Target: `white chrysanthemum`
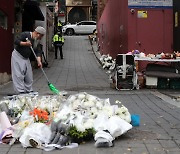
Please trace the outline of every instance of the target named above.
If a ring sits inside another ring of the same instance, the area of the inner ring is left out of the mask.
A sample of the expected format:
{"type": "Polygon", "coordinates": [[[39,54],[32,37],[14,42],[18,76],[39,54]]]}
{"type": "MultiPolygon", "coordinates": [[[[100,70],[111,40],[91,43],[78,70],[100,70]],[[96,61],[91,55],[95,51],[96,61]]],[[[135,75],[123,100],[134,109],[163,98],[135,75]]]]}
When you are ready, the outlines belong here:
{"type": "Polygon", "coordinates": [[[73,103],[72,101],[72,106],[73,110],[79,109],[78,108],[80,105],[81,107],[81,101],[78,99],[76,99],[73,103]]]}
{"type": "Polygon", "coordinates": [[[120,118],[128,122],[129,124],[131,121],[131,117],[130,113],[128,113],[124,114],[118,115],[120,118]]]}
{"type": "Polygon", "coordinates": [[[0,104],[3,103],[9,104],[10,102],[10,100],[2,100],[1,102],[0,100],[0,104]]]}
{"type": "Polygon", "coordinates": [[[44,109],[46,108],[46,104],[42,101],[43,102],[39,102],[38,105],[39,108],[44,109]]]}
{"type": "Polygon", "coordinates": [[[19,100],[24,104],[26,103],[26,98],[21,96],[20,98],[19,96],[19,100]]]}
{"type": "Polygon", "coordinates": [[[124,120],[128,122],[129,124],[131,121],[131,115],[128,111],[126,114],[126,116],[124,120]]]}
{"type": "Polygon", "coordinates": [[[115,68],[115,62],[113,62],[110,67],[109,70],[114,70],[115,68]]]}
{"type": "Polygon", "coordinates": [[[120,108],[118,108],[115,112],[116,115],[120,115],[123,114],[123,110],[120,108]]]}
{"type": "Polygon", "coordinates": [[[103,102],[101,101],[97,101],[95,105],[96,105],[97,108],[101,110],[103,107],[103,102]]]}
{"type": "Polygon", "coordinates": [[[95,102],[97,98],[98,97],[88,94],[87,93],[86,98],[89,102],[90,101],[95,102]]]}
{"type": "Polygon", "coordinates": [[[88,110],[90,118],[92,118],[92,119],[96,118],[99,112],[98,111],[96,107],[92,107],[90,110],[88,110]]]}
{"type": "Polygon", "coordinates": [[[51,113],[52,111],[53,113],[53,107],[52,103],[49,103],[48,105],[47,103],[44,109],[51,113]]]}
{"type": "Polygon", "coordinates": [[[86,129],[93,128],[94,122],[94,120],[92,119],[88,119],[84,124],[84,128],[86,129]]]}
{"type": "Polygon", "coordinates": [[[117,100],[114,102],[117,104],[121,104],[121,101],[117,100]]]}
{"type": "Polygon", "coordinates": [[[57,118],[63,120],[63,121],[67,120],[71,113],[72,112],[70,108],[66,106],[63,106],[63,107],[56,115],[57,118]]]}
{"type": "Polygon", "coordinates": [[[113,107],[111,106],[104,106],[102,109],[103,113],[104,113],[110,117],[112,116],[114,112],[113,111],[113,107]]]}
{"type": "Polygon", "coordinates": [[[69,103],[73,103],[76,99],[77,97],[74,95],[70,95],[72,96],[69,96],[67,100],[69,103]]]}
{"type": "Polygon", "coordinates": [[[92,101],[85,101],[84,103],[83,101],[83,106],[86,108],[92,107],[96,104],[92,101]]]}
{"type": "Polygon", "coordinates": [[[21,110],[24,105],[23,101],[22,103],[18,98],[14,103],[13,108],[17,108],[17,109],[21,110]]]}
{"type": "Polygon", "coordinates": [[[59,109],[60,103],[60,102],[55,99],[54,99],[51,101],[50,99],[48,104],[51,104],[52,111],[56,111],[55,112],[59,109]]]}
{"type": "Polygon", "coordinates": [[[123,105],[122,104],[121,110],[123,110],[123,112],[128,112],[128,109],[123,105]]]}
{"type": "Polygon", "coordinates": [[[82,100],[85,99],[86,95],[85,93],[82,93],[78,94],[77,98],[78,96],[78,99],[82,100]]]}
{"type": "Polygon", "coordinates": [[[100,61],[103,62],[103,57],[100,57],[100,61]]]}
{"type": "Polygon", "coordinates": [[[115,114],[119,115],[128,113],[129,112],[127,108],[126,107],[122,105],[122,107],[118,108],[115,112],[115,114]]]}
{"type": "Polygon", "coordinates": [[[128,122],[129,124],[131,121],[131,116],[128,110],[125,106],[123,106],[115,110],[115,114],[117,115],[122,119],[128,122]]]}

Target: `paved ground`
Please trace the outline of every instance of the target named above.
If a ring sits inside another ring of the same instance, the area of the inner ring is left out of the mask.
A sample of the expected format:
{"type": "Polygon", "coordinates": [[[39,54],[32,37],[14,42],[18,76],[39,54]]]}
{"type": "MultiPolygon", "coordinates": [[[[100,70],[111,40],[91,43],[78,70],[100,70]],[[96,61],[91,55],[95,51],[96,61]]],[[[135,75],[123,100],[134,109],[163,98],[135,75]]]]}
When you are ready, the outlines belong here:
{"type": "MultiPolygon", "coordinates": [[[[110,88],[108,77],[106,73],[98,62],[95,55],[97,55],[96,50],[94,55],[94,53],[87,36],[70,36],[65,38],[65,44],[63,48],[64,56],[64,60],[54,59],[54,53],[51,53],[49,57],[49,67],[45,69],[50,81],[61,91],[65,91],[69,94],[72,94],[84,91],[102,98],[110,98],[112,105],[115,100],[120,100],[129,110],[131,114],[139,114],[141,118],[141,124],[139,127],[135,127],[129,132],[115,140],[114,147],[108,148],[96,148],[94,145],[94,141],[79,145],[79,148],[56,150],[50,152],[46,152],[38,149],[28,148],[26,149],[22,148],[20,144],[16,144],[12,146],[6,145],[0,145],[0,154],[42,154],[46,153],[59,154],[57,153],[66,154],[127,154],[131,153],[136,154],[180,154],[180,148],[180,103],[166,95],[161,93],[156,90],[147,89],[128,91],[120,91],[110,88]]],[[[34,89],[38,91],[40,95],[44,95],[51,94],[44,78],[40,70],[36,69],[34,71],[34,89]]],[[[0,98],[8,94],[13,94],[12,82],[0,87],[0,98]]]]}

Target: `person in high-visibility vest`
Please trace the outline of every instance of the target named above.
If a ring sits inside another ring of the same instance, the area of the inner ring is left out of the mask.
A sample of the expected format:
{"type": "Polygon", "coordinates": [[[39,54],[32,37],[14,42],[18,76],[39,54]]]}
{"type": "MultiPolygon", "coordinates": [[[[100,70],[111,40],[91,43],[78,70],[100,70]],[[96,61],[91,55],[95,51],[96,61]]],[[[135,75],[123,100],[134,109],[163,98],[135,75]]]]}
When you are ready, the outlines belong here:
{"type": "Polygon", "coordinates": [[[62,31],[62,24],[60,20],[59,20],[57,24],[57,29],[58,31],[62,31]]]}
{"type": "Polygon", "coordinates": [[[62,26],[60,19],[58,22],[58,26],[57,24],[58,28],[60,26],[62,26]]]}
{"type": "Polygon", "coordinates": [[[63,58],[62,46],[64,45],[64,39],[61,32],[57,32],[53,37],[53,42],[55,49],[55,59],[57,59],[57,52],[59,47],[60,52],[60,56],[62,60],[63,58]]]}

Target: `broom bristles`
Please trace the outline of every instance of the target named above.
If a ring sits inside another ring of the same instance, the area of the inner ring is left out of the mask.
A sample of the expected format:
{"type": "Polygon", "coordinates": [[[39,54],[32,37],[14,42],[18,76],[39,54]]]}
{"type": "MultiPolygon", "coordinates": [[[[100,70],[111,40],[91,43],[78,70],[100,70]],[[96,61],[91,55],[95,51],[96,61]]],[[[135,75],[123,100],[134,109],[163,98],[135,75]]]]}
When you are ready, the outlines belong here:
{"type": "Polygon", "coordinates": [[[59,94],[59,90],[51,83],[48,84],[48,85],[51,91],[56,94],[59,94]]]}

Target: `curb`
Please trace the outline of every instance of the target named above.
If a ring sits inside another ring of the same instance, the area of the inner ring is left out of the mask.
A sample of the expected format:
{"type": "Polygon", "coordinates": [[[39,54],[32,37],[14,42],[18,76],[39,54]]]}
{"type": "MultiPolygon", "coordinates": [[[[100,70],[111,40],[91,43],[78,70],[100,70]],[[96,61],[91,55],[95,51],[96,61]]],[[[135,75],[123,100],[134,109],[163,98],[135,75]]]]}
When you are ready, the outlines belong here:
{"type": "Polygon", "coordinates": [[[101,61],[100,60],[101,55],[99,51],[98,52],[97,44],[95,42],[91,41],[91,39],[89,39],[90,41],[90,45],[91,43],[92,50],[99,63],[102,65],[101,61]]]}

